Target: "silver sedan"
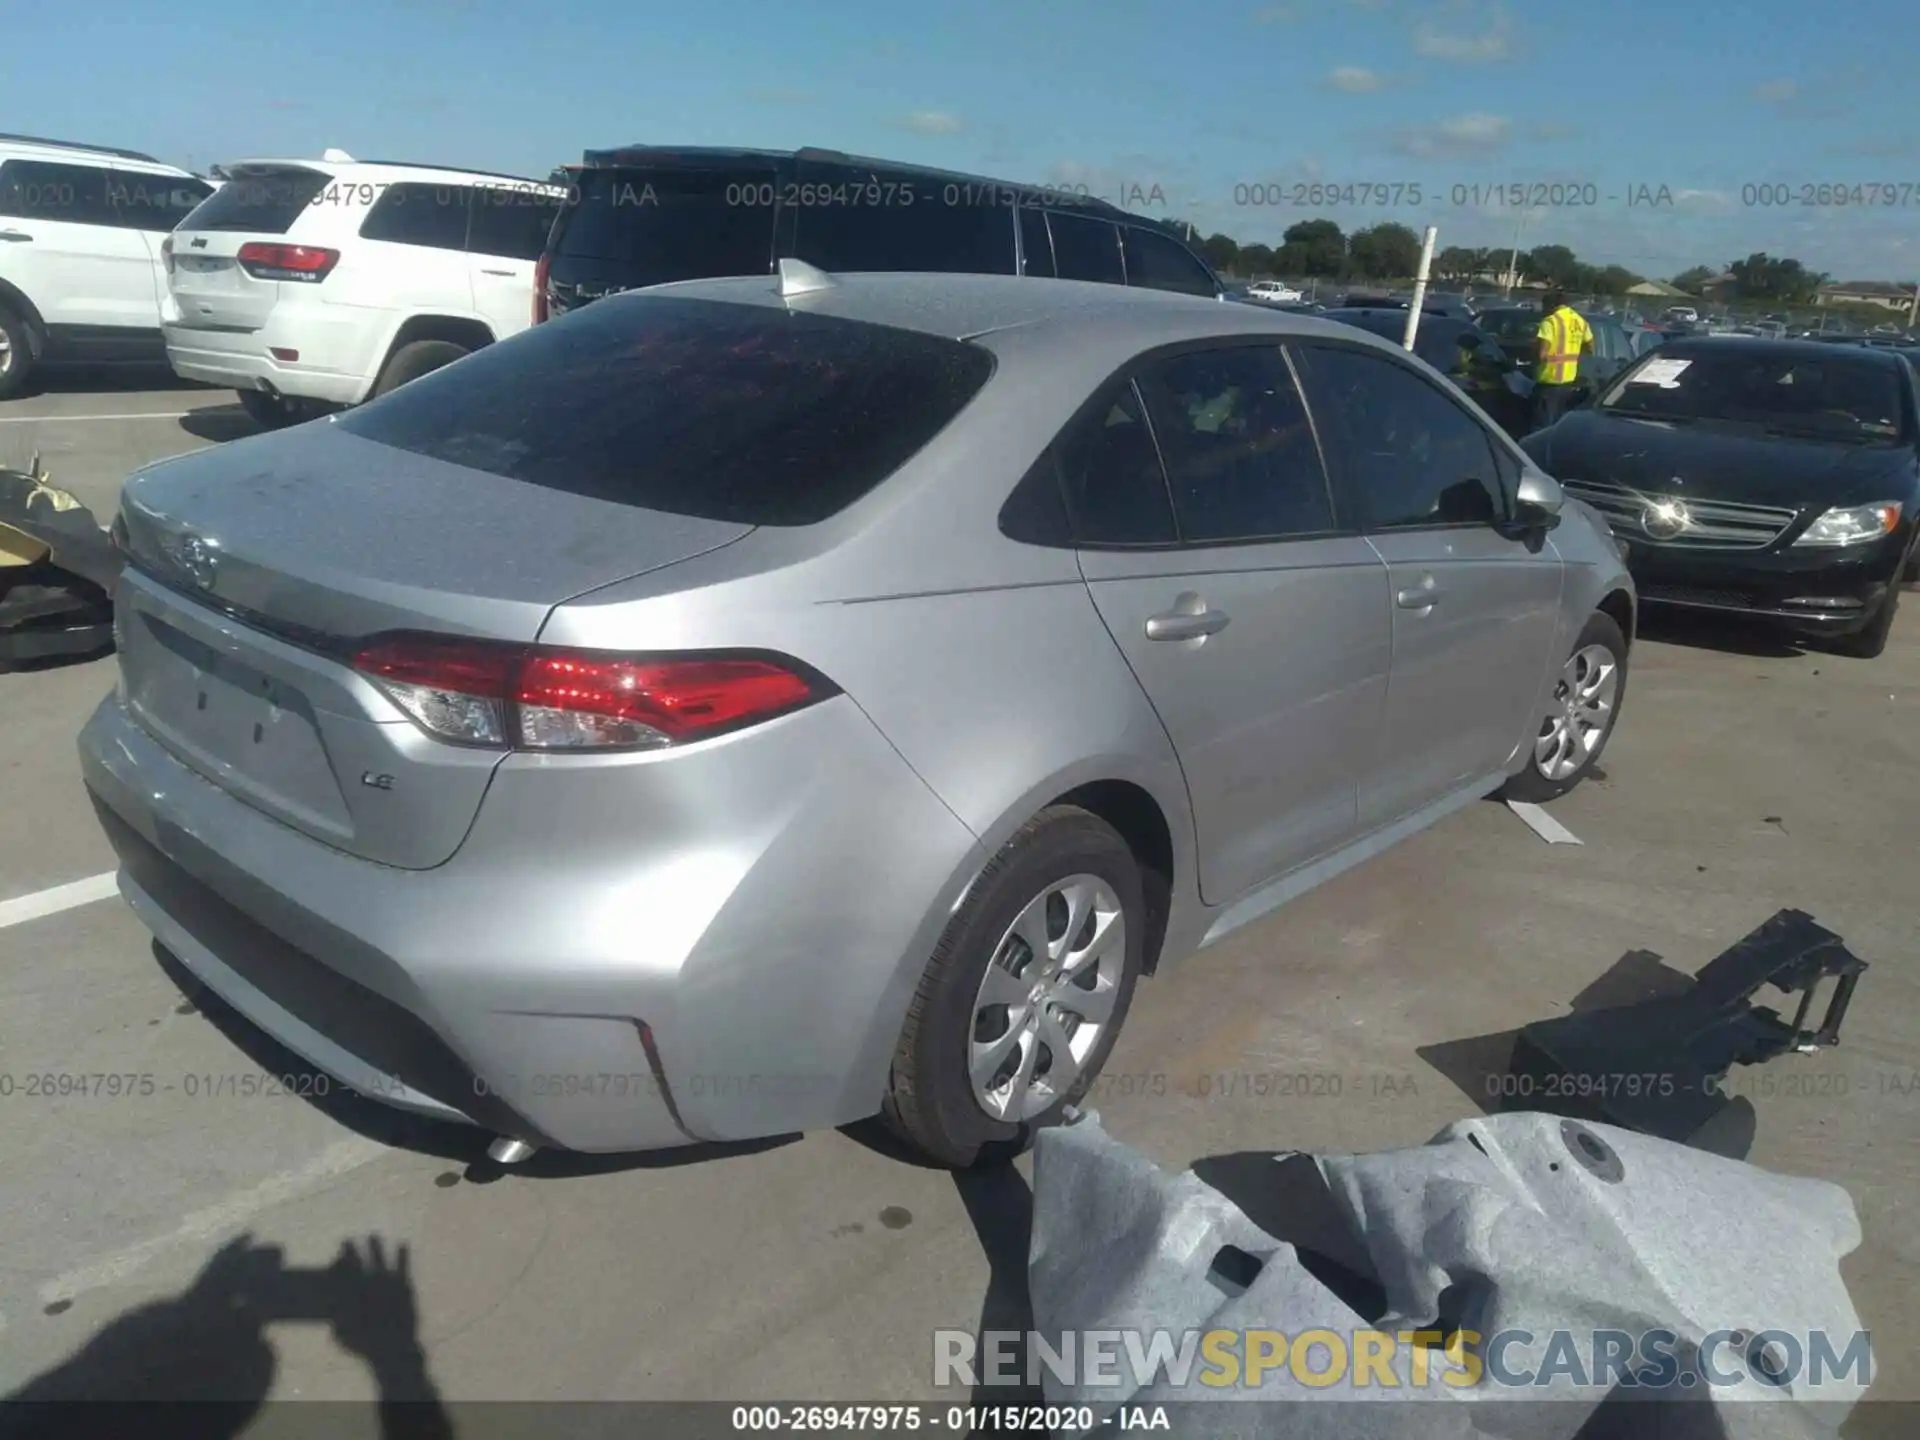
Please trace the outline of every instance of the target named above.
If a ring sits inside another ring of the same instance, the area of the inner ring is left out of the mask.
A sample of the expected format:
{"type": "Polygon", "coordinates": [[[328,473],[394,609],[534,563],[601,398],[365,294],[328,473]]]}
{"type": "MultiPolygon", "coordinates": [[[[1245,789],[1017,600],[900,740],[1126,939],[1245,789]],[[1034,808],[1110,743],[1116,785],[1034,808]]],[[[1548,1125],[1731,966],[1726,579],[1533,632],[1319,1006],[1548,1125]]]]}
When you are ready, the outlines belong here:
{"type": "Polygon", "coordinates": [[[927,1155],[954,1166],[1029,1135],[1090,1087],[1147,975],[1489,792],[1551,800],[1592,770],[1620,714],[1636,598],[1610,534],[1433,369],[1362,331],[1301,316],[1092,284],[945,275],[824,275],[788,261],[779,276],[665,286],[596,303],[337,416],[151,466],[128,480],[116,533],[129,565],[118,599],[119,683],[80,736],[85,779],[120,860],[122,892],[161,944],[234,1009],[349,1087],[400,1107],[491,1129],[504,1159],[538,1145],[613,1152],[788,1133],[881,1114],[927,1155]]]}

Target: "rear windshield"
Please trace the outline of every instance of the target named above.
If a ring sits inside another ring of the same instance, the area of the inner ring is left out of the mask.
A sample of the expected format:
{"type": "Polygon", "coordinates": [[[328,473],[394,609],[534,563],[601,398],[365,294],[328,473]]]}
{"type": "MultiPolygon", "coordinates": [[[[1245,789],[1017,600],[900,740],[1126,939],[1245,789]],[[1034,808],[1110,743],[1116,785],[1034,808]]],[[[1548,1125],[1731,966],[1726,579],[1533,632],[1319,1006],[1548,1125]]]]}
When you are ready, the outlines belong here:
{"type": "Polygon", "coordinates": [[[567,493],[687,516],[758,525],[795,526],[820,522],[872,490],[922,448],[968,404],[994,370],[990,352],[971,344],[899,329],[769,307],[632,294],[583,308],[406,385],[337,419],[341,429],[375,442],[567,493]]]}
{"type": "Polygon", "coordinates": [[[236,167],[228,181],[198,206],[180,224],[181,230],[234,231],[284,235],[308,206],[314,203],[332,177],[324,172],[295,167],[249,169],[236,167]]]}
{"type": "Polygon", "coordinates": [[[1904,384],[1898,368],[1838,349],[1813,353],[1784,351],[1762,342],[1690,347],[1680,354],[1670,345],[1636,363],[1603,397],[1600,408],[1614,414],[1685,422],[1710,421],[1760,426],[1771,433],[1870,443],[1904,440],[1910,432],[1903,398],[1904,384]]]}
{"type": "Polygon", "coordinates": [[[1497,340],[1506,341],[1531,340],[1535,338],[1541,317],[1536,311],[1513,309],[1497,309],[1479,312],[1475,317],[1475,323],[1485,332],[1497,340]]]}
{"type": "Polygon", "coordinates": [[[768,274],[772,268],[775,184],[773,170],[626,170],[591,168],[579,172],[576,192],[556,238],[555,257],[617,265],[635,286],[726,276],[768,274]]]}

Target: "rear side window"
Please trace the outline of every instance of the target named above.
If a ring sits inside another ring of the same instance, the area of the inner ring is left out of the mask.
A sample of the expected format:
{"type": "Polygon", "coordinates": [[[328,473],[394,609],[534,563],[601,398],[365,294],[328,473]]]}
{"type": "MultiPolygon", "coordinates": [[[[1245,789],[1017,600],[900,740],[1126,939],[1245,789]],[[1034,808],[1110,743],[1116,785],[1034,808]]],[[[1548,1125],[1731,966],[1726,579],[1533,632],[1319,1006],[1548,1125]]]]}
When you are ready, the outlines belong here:
{"type": "Polygon", "coordinates": [[[1122,230],[1127,283],[1137,287],[1152,288],[1213,298],[1218,292],[1217,284],[1204,266],[1181,245],[1170,237],[1136,226],[1128,226],[1122,230]]]}
{"type": "Polygon", "coordinates": [[[1160,456],[1132,382],[1122,380],[1104,390],[1054,450],[1062,491],[1075,540],[1090,545],[1145,545],[1173,543],[1178,536],[1160,456]]]}
{"type": "Polygon", "coordinates": [[[802,171],[798,191],[794,257],[831,272],[922,271],[1012,275],[1014,271],[1014,215],[1005,205],[990,203],[968,204],[972,187],[913,182],[913,177],[883,172],[802,171]]]}
{"type": "Polygon", "coordinates": [[[196,179],[114,170],[109,180],[109,197],[119,224],[125,228],[162,233],[171,231],[212,193],[212,186],[196,179]]]}
{"type": "Polygon", "coordinates": [[[467,248],[471,253],[510,258],[524,261],[537,260],[545,247],[553,220],[560,207],[560,197],[527,185],[481,185],[474,187],[467,248]]]}
{"type": "Polygon", "coordinates": [[[301,167],[261,168],[236,167],[227,183],[212,193],[179,224],[182,229],[206,231],[229,231],[284,235],[331,182],[330,174],[301,167]]]}
{"type": "Polygon", "coordinates": [[[1126,279],[1117,229],[1111,222],[1050,211],[1048,221],[1052,238],[1058,278],[1125,285],[1126,279]]]}
{"type": "Polygon", "coordinates": [[[549,489],[670,513],[756,525],[798,526],[821,522],[872,490],[920,450],[972,400],[994,370],[992,356],[978,345],[903,330],[776,308],[641,294],[602,301],[486,349],[339,417],[339,428],[372,441],[549,489]]]}
{"type": "Polygon", "coordinates": [[[768,274],[772,267],[776,185],[773,170],[632,171],[601,168],[581,171],[576,196],[556,237],[556,256],[617,266],[634,286],[727,276],[768,274]]]}
{"type": "Polygon", "coordinates": [[[1308,414],[1279,347],[1259,345],[1190,352],[1158,362],[1142,373],[1140,382],[1163,454],[1182,539],[1190,543],[1275,539],[1326,533],[1336,529],[1330,495],[1308,414]]]}
{"type": "Polygon", "coordinates": [[[104,167],[11,160],[0,166],[0,214],[33,220],[94,225],[113,225],[119,223],[109,201],[109,173],[104,167]]]}
{"type": "Polygon", "coordinates": [[[473,187],[465,184],[394,183],[382,191],[363,221],[358,232],[361,239],[457,251],[465,249],[473,187]]]}

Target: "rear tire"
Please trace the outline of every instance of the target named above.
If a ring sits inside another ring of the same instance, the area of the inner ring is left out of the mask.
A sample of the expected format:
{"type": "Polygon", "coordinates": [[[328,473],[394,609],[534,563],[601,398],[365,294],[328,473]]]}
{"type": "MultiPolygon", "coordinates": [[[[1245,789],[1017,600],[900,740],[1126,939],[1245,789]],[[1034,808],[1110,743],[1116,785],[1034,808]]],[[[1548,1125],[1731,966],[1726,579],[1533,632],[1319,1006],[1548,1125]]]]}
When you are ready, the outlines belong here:
{"type": "Polygon", "coordinates": [[[1888,643],[1901,592],[1897,583],[1888,588],[1887,593],[1873,618],[1863,630],[1834,639],[1829,648],[1839,654],[1853,658],[1874,659],[1882,655],[1888,643]]]}
{"type": "Polygon", "coordinates": [[[974,1166],[988,1150],[1007,1159],[1085,1095],[1103,1067],[1127,1014],[1143,961],[1146,908],[1139,868],[1125,840],[1105,821],[1077,807],[1054,806],[1034,817],[985,867],[941,936],[911,1003],[894,1058],[881,1116],[898,1137],[936,1163],[958,1169],[974,1166]],[[1072,982],[1062,971],[1080,958],[1092,987],[1072,982]],[[1077,1059],[1066,1046],[1089,1024],[1088,1046],[1077,1059]],[[1075,933],[1069,933],[1075,905],[1083,907],[1075,933]]]}
{"type": "Polygon", "coordinates": [[[1540,732],[1531,742],[1526,768],[1509,778],[1497,795],[1501,799],[1529,803],[1552,801],[1576,787],[1597,765],[1616,724],[1627,686],[1628,647],[1618,624],[1604,612],[1595,612],[1587,621],[1562,672],[1540,732]],[[1582,695],[1605,700],[1604,711],[1579,699],[1582,695]]]}
{"type": "Polygon", "coordinates": [[[0,305],[0,401],[23,394],[36,368],[31,332],[26,321],[10,308],[0,305]]]}
{"type": "Polygon", "coordinates": [[[409,343],[395,351],[381,371],[370,398],[382,396],[408,382],[462,358],[471,352],[464,346],[444,340],[423,340],[409,343]]]}

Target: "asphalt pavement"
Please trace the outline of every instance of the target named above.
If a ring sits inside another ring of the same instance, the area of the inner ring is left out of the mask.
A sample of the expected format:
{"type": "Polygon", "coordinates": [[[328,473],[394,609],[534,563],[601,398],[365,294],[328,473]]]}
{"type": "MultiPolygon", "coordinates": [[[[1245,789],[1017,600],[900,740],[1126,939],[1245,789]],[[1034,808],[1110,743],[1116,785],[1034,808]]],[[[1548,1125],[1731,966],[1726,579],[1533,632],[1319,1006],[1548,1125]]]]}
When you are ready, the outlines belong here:
{"type": "MultiPolygon", "coordinates": [[[[932,1389],[935,1328],[1018,1328],[1023,1322],[1027,1166],[964,1179],[902,1161],[866,1126],[730,1149],[571,1160],[547,1154],[504,1174],[483,1162],[481,1137],[316,1090],[322,1082],[209,998],[202,1007],[117,897],[55,889],[102,876],[112,865],[79,783],[72,736],[112,682],[111,658],[0,678],[0,1393],[61,1363],[118,1318],[186,1289],[223,1246],[247,1235],[297,1272],[325,1267],[348,1241],[408,1247],[428,1383],[445,1399],[953,1399],[932,1389]],[[29,1094],[33,1076],[126,1075],[119,1094],[29,1094]]],[[[1583,844],[1549,846],[1497,803],[1477,805],[1147,982],[1093,1103],[1113,1133],[1171,1167],[1230,1151],[1362,1151],[1422,1143],[1448,1122],[1496,1105],[1485,1063],[1507,1031],[1559,1014],[1621,963],[1693,971],[1783,906],[1806,909],[1871,963],[1837,1050],[1736,1074],[1759,1113],[1755,1163],[1843,1183],[1859,1205],[1866,1241],[1842,1269],[1876,1345],[1876,1399],[1920,1399],[1913,1340],[1920,1317],[1920,931],[1911,889],[1920,798],[1920,604],[1910,604],[1883,659],[1852,661],[1729,627],[1652,626],[1635,653],[1623,718],[1600,777],[1551,809],[1583,844]]],[[[40,451],[54,479],[108,519],[119,481],[138,464],[250,432],[230,394],[181,386],[137,391],[124,379],[0,404],[0,462],[40,451]]],[[[291,1300],[254,1363],[181,1370],[233,1397],[372,1398],[376,1382],[348,1336],[291,1300]]]]}

